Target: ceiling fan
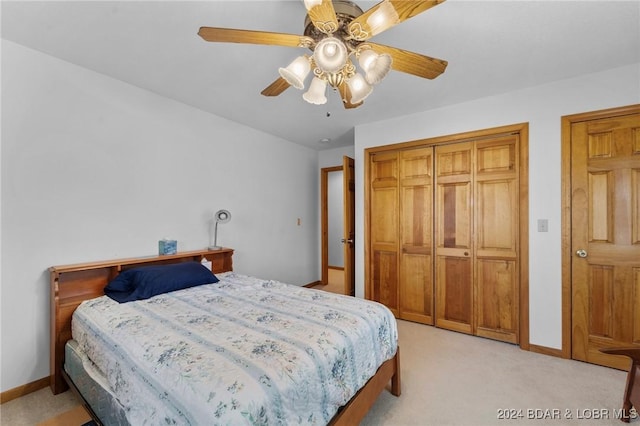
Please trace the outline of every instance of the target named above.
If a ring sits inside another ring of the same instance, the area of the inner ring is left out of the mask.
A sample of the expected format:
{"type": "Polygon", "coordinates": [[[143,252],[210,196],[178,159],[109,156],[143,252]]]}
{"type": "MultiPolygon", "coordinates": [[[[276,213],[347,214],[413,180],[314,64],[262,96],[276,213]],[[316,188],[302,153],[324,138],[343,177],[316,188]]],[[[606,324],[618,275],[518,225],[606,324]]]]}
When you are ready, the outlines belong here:
{"type": "Polygon", "coordinates": [[[261,92],[263,96],[278,96],[290,86],[300,89],[304,89],[304,80],[312,70],[314,75],[308,91],[302,95],[306,101],[315,104],[323,104],[327,101],[325,93],[328,84],[340,93],[345,108],[357,108],[372,91],[372,86],[380,82],[391,69],[424,78],[433,79],[443,73],[447,65],[446,61],[392,47],[370,42],[370,38],[445,1],[441,0],[383,0],[365,12],[353,2],[346,0],[304,0],[307,13],[303,35],[223,28],[201,27],[197,35],[210,42],[227,42],[272,45],[307,48],[313,52],[296,58],[289,66],[279,69],[280,77],[261,92]],[[355,67],[353,57],[364,72],[364,77],[355,67]]]}

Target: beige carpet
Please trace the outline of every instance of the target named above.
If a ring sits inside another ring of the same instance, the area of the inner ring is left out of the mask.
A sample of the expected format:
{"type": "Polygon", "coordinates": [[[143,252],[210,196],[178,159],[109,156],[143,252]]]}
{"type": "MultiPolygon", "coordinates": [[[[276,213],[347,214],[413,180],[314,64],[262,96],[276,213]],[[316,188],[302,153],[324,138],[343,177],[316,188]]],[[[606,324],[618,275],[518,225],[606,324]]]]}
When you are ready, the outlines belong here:
{"type": "MultiPolygon", "coordinates": [[[[620,420],[613,418],[616,410],[621,408],[626,376],[625,372],[604,367],[523,351],[517,346],[399,320],[401,354],[402,394],[398,399],[386,391],[379,397],[376,404],[363,421],[363,425],[509,425],[513,424],[558,425],[570,424],[601,425],[623,425],[620,420]],[[516,419],[499,419],[501,414],[516,419]]],[[[630,423],[640,425],[640,419],[636,418],[630,423]]]]}
{"type": "MultiPolygon", "coordinates": [[[[52,420],[80,406],[78,401],[71,391],[69,391],[54,396],[48,387],[0,405],[0,425],[5,426],[33,426],[45,421],[52,420]]],[[[79,426],[83,423],[66,423],[66,426],[79,426]]],[[[61,425],[65,423],[57,423],[61,425]]]]}
{"type": "MultiPolygon", "coordinates": [[[[607,425],[623,426],[621,421],[613,418],[615,411],[620,408],[626,379],[626,372],[524,351],[516,346],[404,321],[398,321],[401,351],[402,394],[398,399],[385,390],[364,420],[362,425],[503,425],[522,424],[549,425],[581,424],[594,426],[607,425]],[[500,414],[514,414],[516,419],[499,419],[500,414]],[[542,419],[544,414],[558,417],[542,419]],[[606,415],[610,418],[592,418],[606,415]]],[[[0,406],[0,424],[10,426],[33,425],[56,416],[78,405],[70,391],[54,397],[47,388],[0,406]]],[[[640,419],[636,418],[630,424],[640,426],[640,419]]]]}

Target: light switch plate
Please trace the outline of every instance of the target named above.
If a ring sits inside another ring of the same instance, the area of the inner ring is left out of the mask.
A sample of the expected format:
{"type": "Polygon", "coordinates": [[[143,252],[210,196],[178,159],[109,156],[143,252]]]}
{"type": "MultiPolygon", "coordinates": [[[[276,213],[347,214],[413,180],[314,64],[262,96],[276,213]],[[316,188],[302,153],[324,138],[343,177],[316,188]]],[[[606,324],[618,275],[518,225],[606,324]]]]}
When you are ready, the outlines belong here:
{"type": "Polygon", "coordinates": [[[538,219],[537,224],[538,232],[548,232],[548,219],[538,219]]]}

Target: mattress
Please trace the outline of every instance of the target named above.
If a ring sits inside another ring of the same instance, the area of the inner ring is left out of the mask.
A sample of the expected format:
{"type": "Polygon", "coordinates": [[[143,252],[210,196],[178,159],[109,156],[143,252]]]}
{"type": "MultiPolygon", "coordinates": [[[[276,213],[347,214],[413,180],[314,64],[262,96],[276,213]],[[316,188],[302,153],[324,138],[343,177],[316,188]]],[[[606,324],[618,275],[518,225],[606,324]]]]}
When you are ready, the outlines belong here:
{"type": "Polygon", "coordinates": [[[118,425],[120,426],[129,424],[125,411],[111,391],[106,382],[104,377],[79,349],[77,342],[72,339],[65,344],[65,370],[82,396],[93,412],[101,421],[102,425],[118,425]]]}
{"type": "Polygon", "coordinates": [[[83,302],[76,310],[72,319],[72,333],[81,362],[95,372],[91,376],[100,376],[106,390],[122,408],[129,424],[326,424],[376,372],[381,364],[394,356],[397,348],[397,328],[394,316],[385,306],[374,302],[242,275],[231,272],[217,275],[220,282],[167,293],[145,300],[120,304],[105,296],[83,302]]]}

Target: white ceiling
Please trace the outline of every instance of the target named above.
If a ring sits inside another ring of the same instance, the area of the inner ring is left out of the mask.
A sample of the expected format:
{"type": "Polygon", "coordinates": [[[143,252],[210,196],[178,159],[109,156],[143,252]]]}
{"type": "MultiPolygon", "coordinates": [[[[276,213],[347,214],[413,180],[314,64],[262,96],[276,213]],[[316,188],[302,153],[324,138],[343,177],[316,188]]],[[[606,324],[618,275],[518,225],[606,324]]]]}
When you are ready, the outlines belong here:
{"type": "MultiPolygon", "coordinates": [[[[291,87],[278,97],[263,97],[259,92],[278,77],[278,68],[285,65],[306,50],[278,46],[207,43],[196,34],[200,26],[222,27],[302,34],[305,10],[302,0],[234,1],[5,1],[1,3],[1,37],[209,112],[318,150],[353,144],[353,126],[537,85],[552,81],[640,62],[640,1],[470,1],[450,0],[398,25],[375,37],[373,41],[449,61],[445,74],[431,81],[393,70],[358,109],[344,110],[338,93],[327,93],[328,103],[322,106],[309,105],[301,98],[302,92],[291,87]],[[322,138],[330,138],[331,144],[319,143],[322,138]]],[[[378,2],[355,0],[364,11],[378,2]]]]}

